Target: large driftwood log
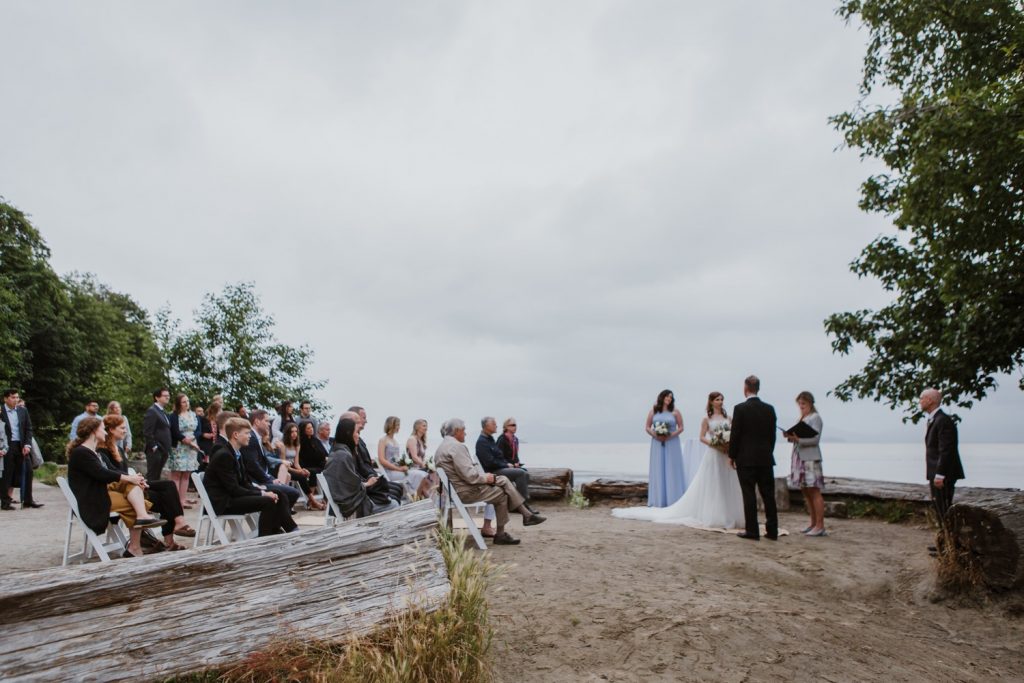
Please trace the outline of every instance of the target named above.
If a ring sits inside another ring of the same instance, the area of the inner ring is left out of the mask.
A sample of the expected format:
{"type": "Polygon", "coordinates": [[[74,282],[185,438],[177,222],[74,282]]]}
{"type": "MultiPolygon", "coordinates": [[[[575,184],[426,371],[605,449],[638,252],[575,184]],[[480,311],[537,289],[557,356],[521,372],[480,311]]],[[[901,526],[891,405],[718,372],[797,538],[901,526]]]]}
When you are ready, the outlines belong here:
{"type": "Polygon", "coordinates": [[[563,499],[569,497],[573,489],[573,470],[564,468],[529,468],[529,491],[532,499],[563,499]]]}
{"type": "Polygon", "coordinates": [[[648,482],[639,480],[620,480],[599,478],[591,482],[586,483],[581,486],[581,494],[592,502],[603,499],[622,500],[647,499],[648,493],[648,482]]]}
{"type": "Polygon", "coordinates": [[[324,528],[192,550],[100,564],[5,574],[0,579],[0,614],[9,615],[3,626],[0,678],[5,681],[134,681],[159,678],[238,661],[276,639],[333,640],[372,630],[393,610],[414,603],[430,610],[446,598],[450,587],[443,559],[435,544],[423,541],[438,522],[432,503],[426,500],[389,513],[324,528]]]}
{"type": "MultiPolygon", "coordinates": [[[[823,495],[826,499],[860,498],[865,499],[900,501],[926,505],[931,503],[929,488],[927,484],[915,484],[837,477],[826,477],[823,495]]],[[[987,499],[992,493],[1014,493],[1020,491],[1016,489],[994,489],[963,486],[958,485],[955,496],[956,502],[970,502],[987,499]]],[[[799,488],[790,486],[790,494],[802,502],[799,488]]]]}
{"type": "Polygon", "coordinates": [[[1001,589],[1018,588],[1024,586],[1024,493],[992,491],[986,496],[976,495],[969,498],[969,502],[956,502],[946,514],[947,527],[958,550],[966,550],[980,569],[987,585],[992,588],[1001,589]]]}

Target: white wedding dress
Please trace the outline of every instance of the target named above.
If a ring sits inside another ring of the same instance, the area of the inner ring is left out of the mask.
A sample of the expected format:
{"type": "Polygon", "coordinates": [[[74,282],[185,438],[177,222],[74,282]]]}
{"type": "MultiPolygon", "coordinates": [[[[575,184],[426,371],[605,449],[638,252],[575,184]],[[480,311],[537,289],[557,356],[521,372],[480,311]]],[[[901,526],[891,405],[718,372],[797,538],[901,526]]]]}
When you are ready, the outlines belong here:
{"type": "MultiPolygon", "coordinates": [[[[644,520],[670,524],[679,524],[700,528],[725,529],[744,528],[744,519],[742,494],[736,473],[730,466],[727,455],[716,449],[705,446],[704,454],[696,474],[683,496],[673,504],[663,508],[645,507],[620,508],[612,510],[612,515],[620,518],[644,520]]],[[[727,420],[717,419],[709,423],[709,432],[727,420]]]]}

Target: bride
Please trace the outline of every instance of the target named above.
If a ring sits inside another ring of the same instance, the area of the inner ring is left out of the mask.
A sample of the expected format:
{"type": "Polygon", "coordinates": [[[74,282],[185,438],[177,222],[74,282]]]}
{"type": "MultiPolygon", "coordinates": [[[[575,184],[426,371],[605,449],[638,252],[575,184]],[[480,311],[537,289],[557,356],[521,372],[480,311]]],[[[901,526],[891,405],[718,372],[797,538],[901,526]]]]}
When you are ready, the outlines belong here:
{"type": "Polygon", "coordinates": [[[663,508],[639,507],[613,509],[612,514],[616,517],[685,525],[693,527],[723,529],[744,528],[744,519],[742,495],[736,473],[730,466],[727,452],[711,446],[711,438],[716,430],[727,429],[730,423],[724,408],[724,396],[719,392],[710,392],[706,408],[707,416],[702,420],[700,440],[706,447],[700,466],[694,479],[682,497],[672,505],[663,508]]]}

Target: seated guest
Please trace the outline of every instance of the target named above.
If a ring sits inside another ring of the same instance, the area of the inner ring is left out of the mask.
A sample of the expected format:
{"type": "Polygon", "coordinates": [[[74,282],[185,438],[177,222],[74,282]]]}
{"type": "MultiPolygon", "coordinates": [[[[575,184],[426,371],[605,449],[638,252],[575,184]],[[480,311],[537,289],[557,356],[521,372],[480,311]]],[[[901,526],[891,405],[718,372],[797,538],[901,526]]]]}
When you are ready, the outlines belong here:
{"type": "Polygon", "coordinates": [[[129,475],[107,468],[96,450],[107,437],[102,420],[96,417],[87,417],[79,421],[76,432],[76,438],[68,444],[68,484],[76,499],[82,521],[97,534],[104,534],[108,526],[111,512],[117,512],[130,530],[130,539],[125,557],[142,556],[140,541],[142,529],[162,525],[163,521],[150,515],[142,492],[147,482],[141,475],[129,475]]]}
{"type": "MultiPolygon", "coordinates": [[[[331,424],[325,420],[317,425],[316,437],[313,441],[312,448],[316,451],[312,456],[312,462],[317,463],[322,459],[326,466],[326,460],[332,450],[331,424]]],[[[303,462],[306,462],[304,455],[303,462]]]]}
{"type": "Polygon", "coordinates": [[[428,422],[424,419],[416,419],[413,424],[412,432],[407,440],[405,448],[407,457],[413,462],[415,467],[424,473],[425,475],[416,492],[420,498],[426,498],[436,491],[438,480],[437,475],[430,468],[427,462],[427,443],[426,436],[428,429],[428,422]]]}
{"type": "Polygon", "coordinates": [[[476,445],[476,452],[477,458],[484,471],[500,476],[504,476],[512,481],[520,495],[526,502],[527,509],[533,511],[529,504],[529,475],[526,470],[515,466],[507,461],[494,436],[497,430],[496,421],[494,417],[486,417],[481,420],[482,431],[478,438],[476,445]]]}
{"type": "Polygon", "coordinates": [[[285,425],[282,439],[278,444],[278,456],[287,465],[287,479],[282,480],[286,483],[293,481],[298,485],[306,496],[308,500],[312,500],[312,493],[310,483],[311,473],[301,465],[299,450],[300,445],[298,425],[293,422],[285,425]]]}
{"type": "Polygon", "coordinates": [[[503,433],[498,439],[498,444],[506,461],[514,467],[525,469],[519,458],[519,440],[517,436],[517,422],[515,418],[510,417],[505,420],[503,424],[503,433]]]}
{"type": "Polygon", "coordinates": [[[215,448],[204,476],[204,484],[216,514],[242,514],[259,511],[259,537],[297,530],[297,526],[291,516],[287,499],[271,491],[262,491],[252,484],[241,462],[241,448],[249,444],[251,427],[247,420],[234,416],[224,423],[222,441],[215,448]]]}
{"type": "Polygon", "coordinates": [[[375,476],[364,480],[357,471],[354,453],[356,446],[356,420],[343,417],[339,422],[336,434],[335,445],[327,460],[323,474],[327,481],[331,496],[341,509],[342,513],[345,517],[355,516],[362,517],[398,508],[398,502],[385,495],[386,502],[376,503],[367,492],[377,484],[379,477],[375,476]]]}
{"type": "Polygon", "coordinates": [[[524,500],[507,477],[484,472],[474,461],[465,442],[465,423],[458,418],[447,421],[442,429],[444,440],[435,453],[435,465],[443,469],[463,502],[486,502],[494,505],[497,521],[494,543],[500,545],[514,545],[520,542],[505,531],[510,510],[521,513],[524,526],[537,525],[547,520],[543,517],[531,512],[526,506],[524,500]]]}
{"type": "MultiPolygon", "coordinates": [[[[181,504],[177,485],[171,481],[162,479],[145,483],[144,497],[152,504],[151,510],[160,514],[164,522],[162,529],[165,549],[174,551],[186,549],[175,542],[174,535],[194,537],[196,532],[187,524],[181,504]]],[[[103,419],[103,425],[106,432],[106,439],[96,450],[107,468],[128,475],[128,464],[123,449],[119,445],[125,438],[127,421],[122,415],[108,414],[103,419]]]]}
{"type": "MultiPolygon", "coordinates": [[[[361,437],[361,433],[367,423],[366,411],[361,406],[354,406],[349,409],[348,413],[354,413],[357,424],[357,452],[355,453],[358,471],[365,479],[378,474],[365,442],[361,437]]],[[[377,486],[387,489],[391,497],[401,502],[405,496],[405,489],[403,484],[388,481],[387,478],[382,478],[382,482],[377,486]]]]}
{"type": "Polygon", "coordinates": [[[269,416],[267,411],[258,409],[251,412],[251,423],[252,427],[249,443],[241,449],[243,465],[252,482],[259,487],[272,491],[287,498],[290,509],[298,501],[299,491],[275,476],[276,470],[269,460],[261,438],[269,433],[269,416]]]}
{"type": "Polygon", "coordinates": [[[272,422],[271,432],[272,440],[275,444],[283,438],[285,427],[289,424],[295,424],[293,401],[287,400],[282,402],[278,408],[278,414],[272,422]]]}
{"type": "Polygon", "coordinates": [[[341,440],[344,436],[341,427],[341,421],[345,419],[352,420],[355,424],[356,449],[354,455],[354,462],[357,473],[364,482],[374,481],[367,487],[367,494],[376,505],[387,506],[393,501],[397,503],[401,502],[402,490],[395,491],[395,485],[387,481],[385,477],[380,476],[370,461],[368,452],[359,448],[360,441],[359,434],[364,422],[357,413],[350,411],[341,415],[335,434],[335,441],[331,451],[339,449],[343,443],[341,440]]]}
{"type": "MultiPolygon", "coordinates": [[[[300,445],[297,461],[303,469],[309,472],[309,483],[311,491],[316,492],[317,488],[317,474],[321,473],[326,465],[326,458],[329,453],[318,440],[316,434],[317,429],[314,423],[308,421],[304,422],[299,421],[300,445]]],[[[315,504],[311,496],[310,501],[315,504]]],[[[322,507],[315,507],[315,509],[322,509],[322,507]]]]}
{"type": "Polygon", "coordinates": [[[394,415],[385,419],[384,434],[378,441],[378,462],[383,469],[388,480],[405,486],[407,495],[412,495],[416,493],[419,486],[426,477],[426,472],[421,469],[412,467],[401,462],[400,448],[394,437],[400,428],[400,419],[394,415]]]}

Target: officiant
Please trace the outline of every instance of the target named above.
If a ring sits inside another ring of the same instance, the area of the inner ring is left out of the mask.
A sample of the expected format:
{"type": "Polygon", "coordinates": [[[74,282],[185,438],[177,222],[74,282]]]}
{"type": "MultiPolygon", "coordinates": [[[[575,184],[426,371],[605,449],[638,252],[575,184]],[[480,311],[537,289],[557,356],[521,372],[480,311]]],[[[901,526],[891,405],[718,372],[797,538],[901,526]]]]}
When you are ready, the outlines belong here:
{"type": "Polygon", "coordinates": [[[800,413],[799,425],[804,425],[809,428],[803,436],[794,429],[783,432],[786,439],[793,444],[790,479],[788,483],[801,489],[810,517],[810,525],[801,531],[804,535],[812,537],[828,536],[824,524],[824,503],[822,491],[825,485],[823,474],[820,441],[823,422],[816,409],[813,395],[808,391],[801,391],[796,398],[796,403],[800,413]]]}

